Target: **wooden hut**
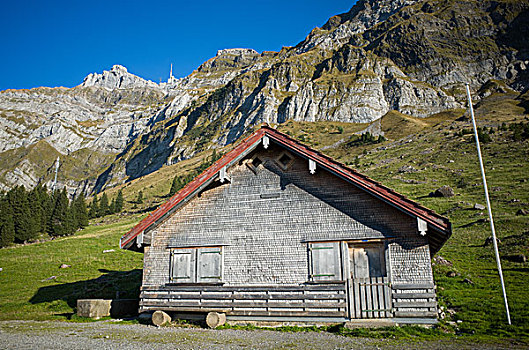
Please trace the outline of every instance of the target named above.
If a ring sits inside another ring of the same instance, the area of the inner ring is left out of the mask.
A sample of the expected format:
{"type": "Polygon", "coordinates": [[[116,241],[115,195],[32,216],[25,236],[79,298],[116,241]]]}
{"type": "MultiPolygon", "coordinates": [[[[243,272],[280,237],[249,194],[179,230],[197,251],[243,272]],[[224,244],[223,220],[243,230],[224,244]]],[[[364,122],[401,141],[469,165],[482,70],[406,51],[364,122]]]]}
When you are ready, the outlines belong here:
{"type": "Polygon", "coordinates": [[[437,318],[437,303],[430,259],[451,235],[451,224],[447,219],[369,178],[267,126],[263,126],[201,174],[121,238],[120,247],[124,249],[139,249],[144,251],[144,265],[140,301],[140,312],[163,311],[177,313],[181,316],[217,312],[231,321],[309,322],[350,322],[395,324],[416,323],[435,323],[437,318]]]}

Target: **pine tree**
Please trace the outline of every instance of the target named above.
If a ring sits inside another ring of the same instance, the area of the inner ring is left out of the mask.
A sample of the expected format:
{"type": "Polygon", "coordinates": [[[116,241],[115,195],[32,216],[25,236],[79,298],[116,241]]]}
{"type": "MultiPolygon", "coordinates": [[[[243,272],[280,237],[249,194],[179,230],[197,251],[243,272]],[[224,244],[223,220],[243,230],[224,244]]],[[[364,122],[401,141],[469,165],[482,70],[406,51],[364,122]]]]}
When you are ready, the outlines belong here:
{"type": "Polygon", "coordinates": [[[98,216],[103,216],[108,215],[110,211],[108,197],[106,193],[103,193],[99,203],[99,207],[98,216]]]}
{"type": "Polygon", "coordinates": [[[45,215],[44,211],[42,194],[41,187],[39,183],[35,188],[28,193],[28,199],[30,206],[31,214],[35,222],[35,230],[38,232],[46,232],[46,227],[42,225],[43,216],[45,215]]]}
{"type": "Polygon", "coordinates": [[[66,235],[70,235],[74,234],[78,227],[76,218],[74,202],[70,202],[68,206],[65,219],[63,226],[64,226],[64,231],[66,235]]]}
{"type": "Polygon", "coordinates": [[[139,204],[143,204],[143,192],[141,191],[139,191],[137,199],[136,198],[136,203],[139,204]]]}
{"type": "Polygon", "coordinates": [[[122,211],[123,209],[124,200],[122,190],[120,189],[117,195],[115,202],[115,213],[118,213],[122,211]]]}
{"type": "Polygon", "coordinates": [[[15,228],[12,209],[7,199],[2,195],[3,198],[0,199],[0,247],[5,247],[13,243],[15,239],[15,228]]]}
{"type": "Polygon", "coordinates": [[[73,203],[75,216],[76,218],[77,228],[83,228],[89,225],[88,217],[88,213],[85,199],[84,194],[81,193],[80,195],[76,197],[73,203]]]}
{"type": "Polygon", "coordinates": [[[37,236],[36,226],[35,221],[32,216],[27,193],[23,186],[17,186],[8,193],[9,203],[13,209],[13,215],[15,230],[15,241],[19,242],[23,242],[35,239],[37,236]]]}
{"type": "Polygon", "coordinates": [[[40,232],[44,233],[48,232],[48,223],[50,220],[53,209],[53,202],[50,194],[46,186],[40,184],[35,188],[38,200],[39,199],[42,209],[42,213],[40,225],[40,232]]]}
{"type": "Polygon", "coordinates": [[[97,196],[98,195],[95,195],[90,205],[89,211],[88,215],[90,219],[92,219],[98,217],[99,217],[99,202],[97,196]]]}
{"type": "Polygon", "coordinates": [[[76,229],[80,226],[79,225],[77,209],[76,205],[77,197],[75,194],[71,201],[69,207],[69,209],[71,212],[73,220],[72,226],[76,229]]]}
{"type": "Polygon", "coordinates": [[[57,192],[55,197],[55,201],[54,208],[51,219],[51,230],[50,234],[53,236],[65,236],[71,234],[72,230],[73,222],[73,214],[70,208],[68,199],[65,187],[63,191],[57,192]]]}
{"type": "Polygon", "coordinates": [[[50,236],[53,235],[53,229],[52,224],[53,214],[55,210],[55,207],[57,199],[60,193],[58,190],[55,190],[51,193],[50,198],[50,204],[46,214],[47,218],[46,231],[50,236]]]}
{"type": "Polygon", "coordinates": [[[109,214],[113,214],[116,213],[116,205],[115,198],[112,198],[112,199],[109,206],[109,214]]]}

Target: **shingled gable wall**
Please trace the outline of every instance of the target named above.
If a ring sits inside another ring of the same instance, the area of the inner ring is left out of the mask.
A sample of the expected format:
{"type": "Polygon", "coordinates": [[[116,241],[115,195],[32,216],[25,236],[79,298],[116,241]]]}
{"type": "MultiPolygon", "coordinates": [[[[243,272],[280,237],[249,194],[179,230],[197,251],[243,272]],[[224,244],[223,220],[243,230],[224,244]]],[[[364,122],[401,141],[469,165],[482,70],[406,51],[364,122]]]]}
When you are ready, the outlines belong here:
{"type": "MultiPolygon", "coordinates": [[[[227,170],[231,182],[207,190],[175,212],[153,231],[151,245],[145,248],[141,311],[153,310],[165,307],[172,310],[195,310],[177,306],[190,304],[167,301],[175,298],[182,300],[184,294],[200,290],[200,288],[170,286],[170,257],[171,247],[196,247],[216,245],[223,246],[224,263],[223,286],[212,288],[216,293],[237,286],[262,286],[264,291],[270,286],[304,286],[309,279],[308,241],[345,240],[368,238],[385,238],[388,274],[395,285],[433,286],[429,249],[425,238],[417,233],[417,220],[319,167],[313,175],[309,173],[307,160],[291,155],[295,160],[286,171],[277,165],[277,158],[284,150],[279,146],[272,144],[267,151],[260,146],[244,160],[227,170]],[[248,164],[255,154],[264,162],[255,171],[248,164]]],[[[334,293],[338,304],[328,305],[329,315],[346,317],[345,285],[325,286],[329,293],[334,293]]],[[[432,289],[420,289],[413,292],[428,292],[432,289]]],[[[320,288],[307,286],[303,290],[320,288]]],[[[326,307],[323,303],[320,310],[326,307]]]]}

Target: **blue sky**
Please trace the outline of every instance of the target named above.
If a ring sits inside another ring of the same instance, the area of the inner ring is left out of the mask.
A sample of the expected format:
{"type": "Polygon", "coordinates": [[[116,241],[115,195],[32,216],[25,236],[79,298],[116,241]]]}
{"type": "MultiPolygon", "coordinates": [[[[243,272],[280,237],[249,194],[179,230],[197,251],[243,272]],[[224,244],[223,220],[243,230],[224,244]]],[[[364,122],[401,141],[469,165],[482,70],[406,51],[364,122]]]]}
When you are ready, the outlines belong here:
{"type": "Polygon", "coordinates": [[[110,69],[113,64],[125,65],[131,73],[157,82],[168,77],[170,63],[173,63],[173,74],[177,77],[186,76],[206,60],[214,56],[218,49],[238,47],[252,48],[260,52],[264,50],[278,51],[283,46],[293,46],[302,40],[314,27],[323,25],[330,16],[349,11],[356,0],[282,0],[166,1],[124,1],[30,0],[26,1],[2,1],[0,5],[0,90],[11,88],[29,88],[41,86],[63,86],[70,87],[80,84],[87,74],[110,69]]]}

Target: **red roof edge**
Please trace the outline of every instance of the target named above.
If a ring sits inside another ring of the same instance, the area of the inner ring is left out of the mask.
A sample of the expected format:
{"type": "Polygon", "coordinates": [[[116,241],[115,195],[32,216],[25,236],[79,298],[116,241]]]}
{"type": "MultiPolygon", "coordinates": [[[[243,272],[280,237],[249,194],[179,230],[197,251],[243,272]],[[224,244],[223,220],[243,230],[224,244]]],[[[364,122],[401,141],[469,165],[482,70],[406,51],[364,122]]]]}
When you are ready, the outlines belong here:
{"type": "Polygon", "coordinates": [[[412,215],[420,217],[435,227],[444,232],[451,233],[451,225],[448,219],[442,216],[397,192],[368,177],[325,155],[320,152],[302,144],[286,135],[278,131],[267,126],[263,126],[269,136],[277,142],[305,157],[313,160],[321,166],[360,187],[400,209],[405,211],[412,215]]]}
{"type": "Polygon", "coordinates": [[[165,203],[160,206],[147,217],[142,220],[120,239],[120,248],[128,248],[132,243],[133,239],[164,217],[171,209],[178,205],[210,179],[218,173],[221,169],[229,164],[250,148],[265,135],[269,137],[277,143],[302,156],[313,160],[320,166],[349,182],[361,188],[399,209],[413,216],[419,217],[438,230],[444,233],[447,240],[451,233],[451,225],[448,219],[423,206],[370,178],[321,153],[306,146],[284,134],[266,125],[264,125],[247,138],[185,186],[165,203]]]}
{"type": "Polygon", "coordinates": [[[190,195],[209,179],[217,174],[221,169],[254,144],[261,139],[265,132],[265,130],[261,128],[245,139],[231,151],[229,152],[196,177],[168,200],[168,201],[161,205],[142,220],[127,233],[122,236],[120,240],[120,248],[126,248],[132,241],[136,237],[165,215],[169,211],[190,195]]]}

